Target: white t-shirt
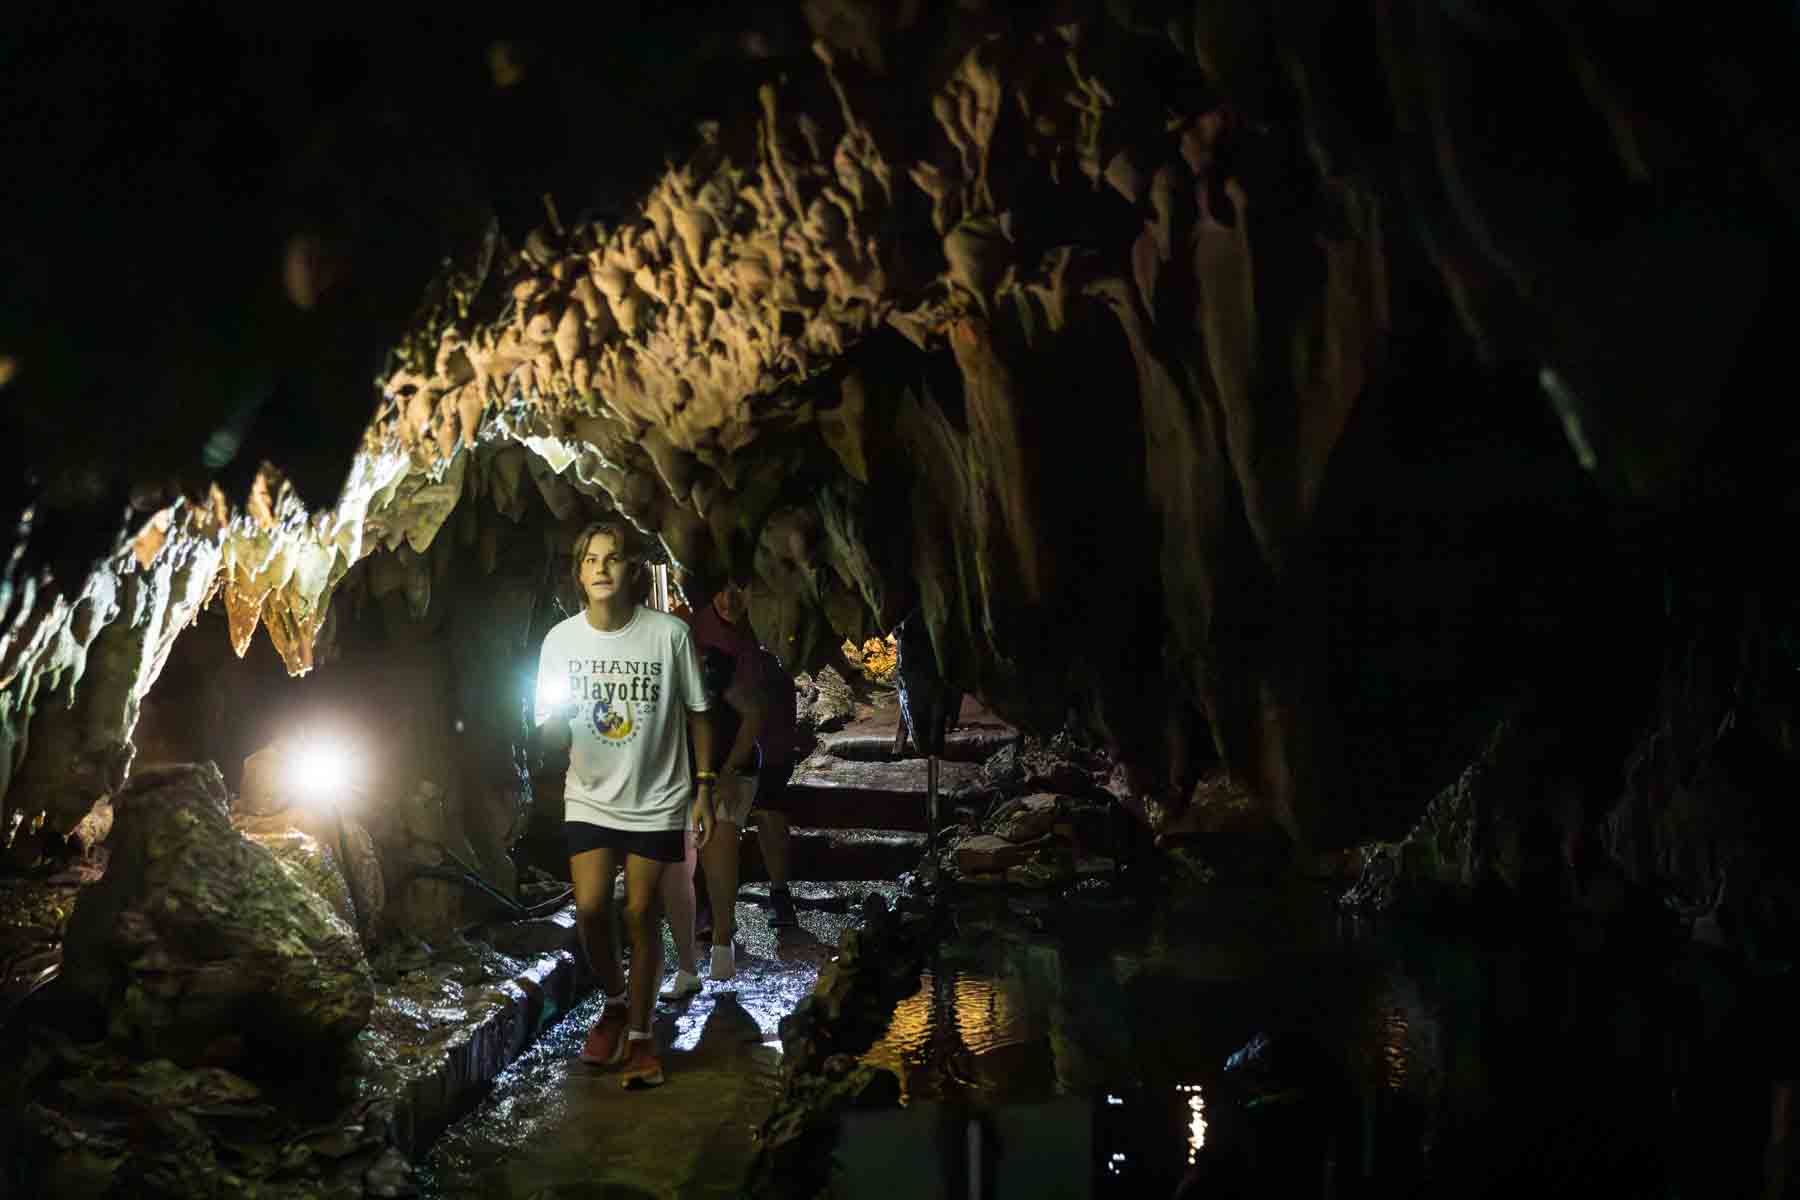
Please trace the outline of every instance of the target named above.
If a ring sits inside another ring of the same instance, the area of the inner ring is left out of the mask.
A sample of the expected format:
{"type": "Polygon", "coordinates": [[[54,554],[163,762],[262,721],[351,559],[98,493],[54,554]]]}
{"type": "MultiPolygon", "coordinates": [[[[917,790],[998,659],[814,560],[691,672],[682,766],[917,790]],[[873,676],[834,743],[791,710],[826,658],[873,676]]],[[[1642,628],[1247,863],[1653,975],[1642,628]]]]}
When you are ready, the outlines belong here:
{"type": "Polygon", "coordinates": [[[582,702],[571,724],[572,742],[565,791],[565,819],[636,831],[662,831],[686,828],[692,789],[683,709],[696,712],[708,709],[697,655],[685,623],[677,618],[639,606],[626,626],[611,632],[596,630],[582,611],[554,626],[545,639],[539,659],[535,723],[542,725],[565,696],[582,702]]]}

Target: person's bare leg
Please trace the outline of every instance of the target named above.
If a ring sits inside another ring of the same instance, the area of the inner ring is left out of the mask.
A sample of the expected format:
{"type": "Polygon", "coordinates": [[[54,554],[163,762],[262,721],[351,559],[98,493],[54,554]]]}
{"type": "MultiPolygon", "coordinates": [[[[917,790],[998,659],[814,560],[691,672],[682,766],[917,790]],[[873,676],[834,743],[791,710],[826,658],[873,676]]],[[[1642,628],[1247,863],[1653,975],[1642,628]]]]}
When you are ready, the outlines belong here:
{"type": "Polygon", "coordinates": [[[791,825],[785,814],[767,810],[758,810],[756,814],[758,839],[765,866],[773,888],[786,888],[789,884],[791,825]]]}
{"type": "Polygon", "coordinates": [[[735,938],[736,926],[735,920],[739,870],[739,827],[732,822],[720,820],[701,854],[706,884],[713,912],[712,945],[729,946],[735,938]]]}
{"type": "Polygon", "coordinates": [[[570,857],[570,866],[577,910],[578,935],[590,967],[608,997],[622,995],[625,989],[625,981],[613,932],[613,883],[617,867],[617,857],[612,849],[600,848],[570,857]]]}
{"type": "Polygon", "coordinates": [[[629,1028],[635,1032],[648,1032],[657,989],[660,981],[661,943],[659,891],[662,878],[670,864],[628,853],[625,857],[626,896],[625,901],[625,927],[631,946],[631,967],[628,983],[629,1028]]]}
{"type": "Polygon", "coordinates": [[[676,949],[680,971],[697,974],[695,921],[696,905],[694,878],[697,856],[692,830],[685,835],[685,859],[683,863],[669,865],[662,875],[661,897],[676,949]]]}
{"type": "Polygon", "coordinates": [[[705,881],[704,864],[704,855],[697,855],[694,882],[696,905],[696,944],[710,941],[712,919],[709,888],[705,881]]]}

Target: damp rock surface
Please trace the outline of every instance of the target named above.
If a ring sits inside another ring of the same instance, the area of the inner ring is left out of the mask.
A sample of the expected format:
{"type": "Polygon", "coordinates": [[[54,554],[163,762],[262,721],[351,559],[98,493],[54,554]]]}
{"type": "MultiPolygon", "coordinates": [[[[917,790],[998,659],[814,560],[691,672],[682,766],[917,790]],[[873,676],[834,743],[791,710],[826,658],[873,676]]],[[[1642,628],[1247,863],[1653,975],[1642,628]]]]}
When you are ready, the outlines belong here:
{"type": "Polygon", "coordinates": [[[19,1062],[0,1064],[0,1093],[22,1098],[16,1122],[0,1128],[0,1148],[32,1196],[259,1197],[275,1199],[415,1195],[411,1159],[476,1098],[489,1081],[580,994],[573,960],[573,914],[567,908],[502,941],[556,945],[547,952],[513,958],[481,937],[394,944],[377,956],[374,1000],[367,1025],[338,1055],[268,1056],[227,1067],[177,1064],[115,1040],[83,1040],[56,1028],[43,1005],[20,1012],[27,1052],[19,1062]]]}
{"type": "Polygon", "coordinates": [[[291,879],[326,902],[336,917],[348,928],[357,928],[358,915],[346,881],[332,852],[313,838],[298,830],[291,828],[269,833],[245,833],[246,838],[268,850],[291,879]]]}
{"type": "Polygon", "coordinates": [[[289,1054],[341,1050],[367,1022],[373,999],[373,982],[357,937],[324,900],[289,877],[271,852],[239,835],[228,819],[223,781],[211,764],[170,769],[140,777],[117,799],[110,866],[103,880],[81,894],[69,924],[63,983],[76,1000],[107,1016],[109,1037],[149,1054],[187,1064],[236,1062],[257,1042],[289,1054]]]}

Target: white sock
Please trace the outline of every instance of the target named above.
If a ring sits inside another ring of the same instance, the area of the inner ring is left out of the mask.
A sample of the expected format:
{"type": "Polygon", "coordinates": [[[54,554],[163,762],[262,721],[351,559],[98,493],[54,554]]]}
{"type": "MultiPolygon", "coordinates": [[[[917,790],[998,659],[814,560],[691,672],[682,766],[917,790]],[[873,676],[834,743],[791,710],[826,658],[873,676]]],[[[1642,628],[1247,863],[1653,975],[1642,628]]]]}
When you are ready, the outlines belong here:
{"type": "Polygon", "coordinates": [[[628,1031],[628,1041],[650,1040],[654,1035],[650,1032],[641,1032],[634,1030],[628,1031]]]}

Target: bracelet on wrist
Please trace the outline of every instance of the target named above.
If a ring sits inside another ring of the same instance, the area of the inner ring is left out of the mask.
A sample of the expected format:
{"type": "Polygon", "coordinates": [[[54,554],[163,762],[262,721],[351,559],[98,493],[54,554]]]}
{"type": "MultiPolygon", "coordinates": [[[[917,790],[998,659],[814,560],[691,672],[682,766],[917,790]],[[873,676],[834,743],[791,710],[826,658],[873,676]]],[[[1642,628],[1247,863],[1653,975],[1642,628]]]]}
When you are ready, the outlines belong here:
{"type": "Polygon", "coordinates": [[[699,770],[695,772],[696,778],[700,781],[707,781],[716,780],[718,776],[717,772],[709,770],[699,770]]]}

